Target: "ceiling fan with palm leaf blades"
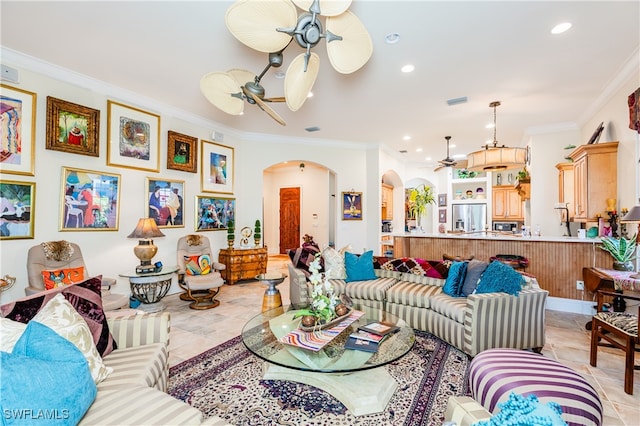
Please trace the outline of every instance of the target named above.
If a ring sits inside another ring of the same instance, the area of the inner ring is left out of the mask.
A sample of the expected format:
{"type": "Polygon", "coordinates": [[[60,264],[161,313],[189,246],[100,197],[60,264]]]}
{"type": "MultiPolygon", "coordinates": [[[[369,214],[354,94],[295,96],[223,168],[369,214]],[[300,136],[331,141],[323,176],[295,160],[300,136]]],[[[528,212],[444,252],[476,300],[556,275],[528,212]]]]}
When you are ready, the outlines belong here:
{"type": "Polygon", "coordinates": [[[201,79],[200,87],[206,98],[217,107],[233,116],[242,114],[245,100],[252,104],[256,104],[279,123],[285,125],[284,120],[264,102],[285,102],[291,111],[297,111],[305,102],[317,78],[320,63],[319,56],[310,50],[324,37],[327,41],[327,53],[334,70],[349,75],[364,66],[371,56],[373,48],[371,39],[365,27],[357,17],[347,10],[351,4],[351,0],[239,0],[228,9],[225,18],[226,26],[235,38],[252,49],[269,54],[269,64],[258,77],[249,71],[235,70],[209,73],[201,79]],[[306,50],[291,61],[285,75],[284,97],[265,98],[264,88],[260,85],[260,81],[269,68],[282,66],[284,50],[293,43],[306,50]],[[323,26],[320,17],[325,17],[326,32],[323,33],[323,26]],[[305,11],[299,15],[296,6],[305,11]]]}

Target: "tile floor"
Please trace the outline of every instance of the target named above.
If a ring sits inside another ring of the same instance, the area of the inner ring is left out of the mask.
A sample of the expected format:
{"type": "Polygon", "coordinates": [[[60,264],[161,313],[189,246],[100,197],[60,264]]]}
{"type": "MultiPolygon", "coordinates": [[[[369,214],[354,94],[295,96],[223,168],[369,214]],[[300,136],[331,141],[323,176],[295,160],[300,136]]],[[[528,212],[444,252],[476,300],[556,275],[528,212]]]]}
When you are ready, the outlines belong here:
{"type": "MultiPolygon", "coordinates": [[[[598,391],[604,406],[604,426],[617,425],[636,426],[640,425],[640,371],[635,371],[634,384],[634,395],[626,395],[623,390],[623,375],[624,359],[620,350],[605,348],[599,349],[598,368],[589,366],[590,333],[583,327],[590,317],[583,315],[553,311],[547,311],[546,345],[543,350],[544,355],[557,360],[582,374],[598,391]]],[[[220,306],[212,310],[199,311],[188,309],[188,303],[180,300],[178,295],[171,295],[164,299],[171,316],[170,365],[175,365],[240,334],[243,326],[248,319],[261,311],[262,299],[266,286],[256,281],[244,281],[231,286],[223,286],[218,297],[221,302],[220,306]]],[[[279,271],[288,275],[287,266],[288,258],[284,256],[270,256],[268,266],[268,271],[279,271]]],[[[289,302],[288,281],[286,280],[279,286],[284,304],[289,302]]]]}

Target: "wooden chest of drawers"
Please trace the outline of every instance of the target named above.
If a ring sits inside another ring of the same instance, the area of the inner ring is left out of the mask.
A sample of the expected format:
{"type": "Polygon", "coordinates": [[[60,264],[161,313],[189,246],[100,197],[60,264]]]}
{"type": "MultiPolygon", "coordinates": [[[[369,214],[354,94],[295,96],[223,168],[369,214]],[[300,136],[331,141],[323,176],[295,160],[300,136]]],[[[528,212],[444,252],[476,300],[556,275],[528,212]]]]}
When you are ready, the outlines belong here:
{"type": "Polygon", "coordinates": [[[262,273],[266,273],[267,268],[268,254],[267,247],[249,249],[221,249],[219,253],[219,262],[226,265],[226,269],[220,272],[228,285],[232,285],[241,280],[255,279],[255,276],[262,273]]]}

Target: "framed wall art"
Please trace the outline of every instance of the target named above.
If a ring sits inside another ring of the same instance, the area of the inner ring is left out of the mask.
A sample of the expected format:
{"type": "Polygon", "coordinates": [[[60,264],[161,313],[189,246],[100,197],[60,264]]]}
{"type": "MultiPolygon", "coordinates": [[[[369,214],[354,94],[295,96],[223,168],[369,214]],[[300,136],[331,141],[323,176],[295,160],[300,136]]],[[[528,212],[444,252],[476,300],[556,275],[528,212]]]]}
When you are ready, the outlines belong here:
{"type": "Polygon", "coordinates": [[[60,231],[117,231],[119,222],[120,175],[101,172],[63,167],[60,200],[60,231]]]}
{"type": "Polygon", "coordinates": [[[195,227],[196,231],[204,231],[227,230],[230,221],[235,221],[235,198],[230,198],[218,197],[196,196],[196,220],[195,227]]]}
{"type": "Polygon", "coordinates": [[[35,164],[35,133],[36,111],[36,94],[31,92],[0,84],[0,122],[2,122],[2,129],[0,133],[0,173],[5,173],[34,176],[35,164]]]}
{"type": "Polygon", "coordinates": [[[0,180],[0,240],[11,239],[34,239],[34,225],[35,215],[31,214],[35,211],[35,182],[22,182],[16,181],[0,180]]]}
{"type": "Polygon", "coordinates": [[[146,111],[109,100],[107,109],[108,113],[107,136],[107,165],[124,167],[128,168],[155,172],[159,172],[160,130],[160,116],[146,111]]]}
{"type": "Polygon", "coordinates": [[[184,196],[185,182],[177,180],[157,179],[147,178],[146,185],[147,191],[145,195],[146,200],[145,211],[149,218],[153,218],[158,226],[167,228],[172,227],[184,227],[184,196]]]}
{"type": "Polygon", "coordinates": [[[172,131],[168,131],[168,143],[167,166],[168,169],[178,170],[193,173],[197,173],[198,141],[196,137],[189,136],[172,131]]]}
{"type": "Polygon", "coordinates": [[[229,194],[233,194],[234,174],[234,148],[218,144],[213,142],[202,140],[201,147],[202,158],[201,165],[201,190],[204,192],[213,192],[229,194]]]}
{"type": "Polygon", "coordinates": [[[99,126],[100,110],[94,109],[48,96],[47,101],[47,122],[46,149],[97,157],[99,156],[99,126]]]}
{"type": "Polygon", "coordinates": [[[447,204],[447,194],[438,194],[438,199],[437,197],[439,207],[445,207],[447,204]]]}
{"type": "Polygon", "coordinates": [[[446,223],[447,221],[447,213],[446,215],[447,210],[445,209],[439,209],[439,223],[446,223]]]}
{"type": "Polygon", "coordinates": [[[362,220],[362,192],[342,192],[342,220],[362,220]]]}

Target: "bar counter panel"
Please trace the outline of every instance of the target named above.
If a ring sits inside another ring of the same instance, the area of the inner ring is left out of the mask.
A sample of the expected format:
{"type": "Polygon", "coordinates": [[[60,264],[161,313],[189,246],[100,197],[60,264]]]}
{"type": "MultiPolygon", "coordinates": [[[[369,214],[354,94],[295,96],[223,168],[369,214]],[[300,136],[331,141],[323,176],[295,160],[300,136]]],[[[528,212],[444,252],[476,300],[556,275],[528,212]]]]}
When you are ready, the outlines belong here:
{"type": "Polygon", "coordinates": [[[582,268],[589,267],[610,268],[613,260],[609,254],[598,247],[598,240],[581,240],[564,237],[550,238],[454,236],[422,235],[407,235],[394,235],[394,257],[412,257],[430,260],[438,260],[443,258],[443,254],[468,258],[472,256],[476,259],[486,261],[498,254],[523,256],[529,260],[529,265],[525,271],[535,276],[542,288],[548,290],[551,297],[555,297],[579,300],[593,300],[593,295],[586,291],[576,290],[576,280],[583,280],[582,268]]]}

